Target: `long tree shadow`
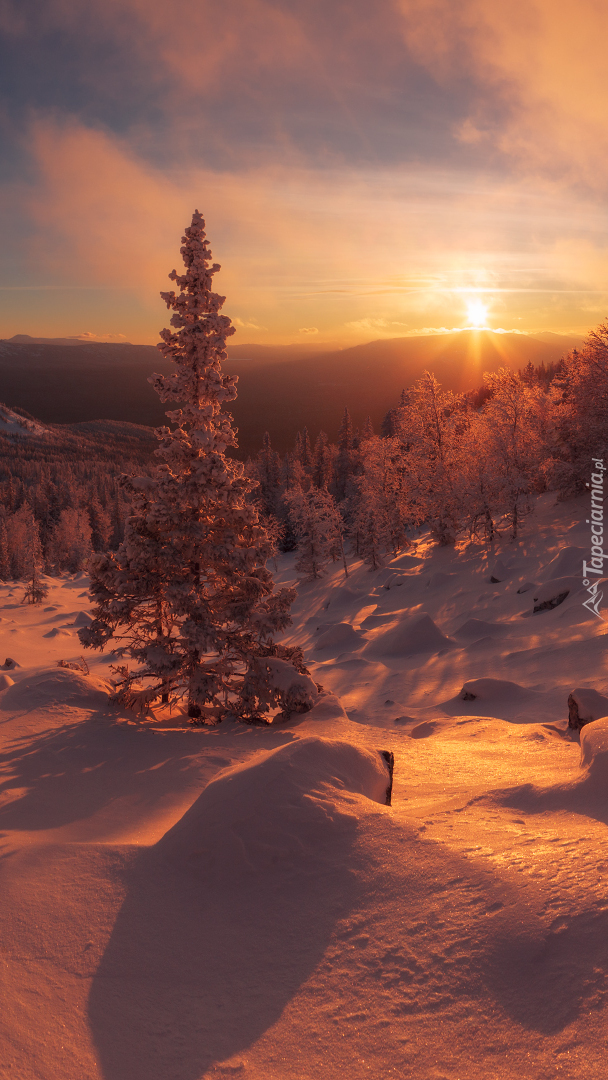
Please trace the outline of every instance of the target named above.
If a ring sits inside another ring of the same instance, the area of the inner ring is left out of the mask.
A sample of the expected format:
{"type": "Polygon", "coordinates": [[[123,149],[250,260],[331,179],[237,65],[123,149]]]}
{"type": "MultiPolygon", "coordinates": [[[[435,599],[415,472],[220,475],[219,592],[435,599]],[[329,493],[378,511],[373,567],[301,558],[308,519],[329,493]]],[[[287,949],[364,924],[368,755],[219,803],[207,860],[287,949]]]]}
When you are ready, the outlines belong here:
{"type": "Polygon", "coordinates": [[[214,1063],[228,1060],[236,1073],[240,1062],[234,1060],[272,1026],[323,956],[336,920],[344,915],[354,901],[353,875],[349,868],[349,852],[356,833],[356,817],[342,817],[327,826],[329,838],[316,829],[313,851],[294,842],[297,852],[266,844],[265,868],[249,864],[250,851],[235,834],[228,838],[231,851],[209,857],[208,849],[191,855],[190,867],[179,865],[163,851],[163,842],[142,853],[129,876],[127,894],[93,983],[89,1000],[89,1020],[104,1080],[198,1080],[214,1063]],[[236,865],[232,880],[229,872],[232,856],[236,865]]]}
{"type": "Polygon", "coordinates": [[[579,912],[570,918],[557,919],[555,926],[541,935],[533,924],[529,930],[499,941],[492,953],[485,984],[512,1019],[525,1028],[546,1035],[556,1034],[577,1019],[581,1011],[604,1004],[608,985],[608,912],[590,909],[579,912]]]}
{"type": "Polygon", "coordinates": [[[0,796],[7,798],[15,791],[15,797],[0,807],[0,829],[34,831],[56,828],[90,817],[110,803],[126,797],[145,806],[154,806],[158,799],[182,791],[195,782],[200,772],[200,744],[196,746],[182,733],[168,733],[158,737],[150,730],[117,726],[106,713],[93,714],[76,724],[64,724],[32,736],[24,736],[14,740],[0,755],[0,767],[10,775],[0,783],[0,796]]]}

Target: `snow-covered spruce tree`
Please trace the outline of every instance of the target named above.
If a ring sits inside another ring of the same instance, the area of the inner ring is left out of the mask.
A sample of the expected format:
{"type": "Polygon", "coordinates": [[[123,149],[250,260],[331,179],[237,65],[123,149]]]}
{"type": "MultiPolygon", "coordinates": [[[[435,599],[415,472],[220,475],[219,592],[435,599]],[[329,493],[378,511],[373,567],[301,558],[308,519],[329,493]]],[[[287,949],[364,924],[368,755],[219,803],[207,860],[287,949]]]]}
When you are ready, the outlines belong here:
{"type": "Polygon", "coordinates": [[[34,521],[29,541],[27,557],[29,564],[29,569],[26,590],[22,599],[22,603],[39,604],[47,597],[49,589],[42,579],[43,555],[38,522],[34,521]]]}
{"type": "Polygon", "coordinates": [[[155,700],[174,702],[185,698],[192,723],[218,722],[227,713],[252,722],[271,704],[294,710],[310,707],[317,689],[303,666],[301,650],[273,643],[273,635],[290,625],[289,610],[296,591],[284,588],[276,592],[266,561],[272,554],[273,543],[248,495],[256,483],[245,476],[243,464],[226,456],[226,448],[237,445],[231,418],[221,407],[236,397],[236,378],[222,373],[227,337],[234,332],[229,318],[219,313],[225,298],[212,291],[212,277],[220,268],[212,262],[202,216],[196,210],[180,248],[186,268],[184,275],[169,274],[181,291],[160,294],[171,310],[173,330],[163,329],[159,349],[177,370],[169,376],[155,375],[150,378],[162,401],[175,400],[182,406],[166,414],[176,426],[157,429],[159,465],[153,477],[122,478],[133,498],[133,513],[126,523],[124,540],[116,555],[94,554],[90,562],[94,622],[79,634],[85,647],[101,648],[116,638],[115,653],[132,658],[139,667],[125,674],[117,699],[144,707],[155,700]]]}
{"type": "Polygon", "coordinates": [[[330,560],[342,559],[345,575],[348,575],[342,539],[343,523],[332,496],[327,490],[311,487],[307,493],[299,487],[285,493],[284,499],[289,509],[289,520],[297,538],[297,546],[298,556],[295,563],[295,569],[304,573],[304,580],[315,580],[322,576],[325,567],[330,560]]]}
{"type": "Polygon", "coordinates": [[[551,429],[550,458],[545,467],[551,484],[557,488],[560,498],[568,498],[585,490],[592,458],[608,457],[608,320],[589,334],[582,348],[574,351],[561,361],[561,370],[551,384],[549,393],[551,429]]]}
{"type": "Polygon", "coordinates": [[[6,525],[6,517],[3,511],[0,514],[0,580],[7,581],[10,577],[10,560],[8,539],[8,535],[6,525]]]}

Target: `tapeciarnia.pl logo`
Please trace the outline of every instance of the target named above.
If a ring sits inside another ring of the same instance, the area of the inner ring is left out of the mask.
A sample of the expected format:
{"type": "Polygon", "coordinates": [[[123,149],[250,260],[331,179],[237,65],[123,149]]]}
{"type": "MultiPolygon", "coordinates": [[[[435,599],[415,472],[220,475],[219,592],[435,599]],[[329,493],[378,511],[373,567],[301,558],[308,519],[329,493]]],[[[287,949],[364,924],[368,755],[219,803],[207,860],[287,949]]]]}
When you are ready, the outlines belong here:
{"type": "Polygon", "coordinates": [[[590,491],[591,506],[589,518],[586,523],[590,524],[591,532],[591,558],[589,564],[583,559],[583,585],[587,587],[587,591],[590,595],[583,603],[584,607],[599,618],[604,619],[599,609],[604,592],[597,592],[604,576],[604,561],[608,556],[603,551],[603,525],[604,475],[606,468],[602,459],[591,458],[594,470],[591,474],[591,482],[586,484],[590,491]],[[597,579],[593,580],[589,575],[597,575],[597,579]]]}

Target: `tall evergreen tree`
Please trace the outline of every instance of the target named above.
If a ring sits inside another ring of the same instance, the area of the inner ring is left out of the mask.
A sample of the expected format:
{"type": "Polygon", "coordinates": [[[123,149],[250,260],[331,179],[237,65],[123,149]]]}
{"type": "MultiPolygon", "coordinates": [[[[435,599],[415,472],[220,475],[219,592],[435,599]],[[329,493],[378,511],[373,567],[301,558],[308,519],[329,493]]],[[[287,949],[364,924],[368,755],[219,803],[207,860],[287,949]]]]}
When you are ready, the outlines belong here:
{"type": "Polygon", "coordinates": [[[312,479],[313,483],[318,489],[328,488],[331,479],[332,469],[332,457],[328,442],[328,437],[325,432],[321,431],[317,437],[314,449],[312,467],[312,479]]]}
{"type": "Polygon", "coordinates": [[[331,494],[325,489],[319,489],[313,486],[307,493],[298,487],[285,494],[285,500],[289,508],[290,521],[298,541],[297,546],[298,556],[295,562],[295,568],[303,573],[305,580],[313,580],[322,576],[325,567],[331,558],[333,562],[342,557],[346,577],[348,572],[344,555],[342,541],[342,521],[331,494]]]}
{"type": "Polygon", "coordinates": [[[84,646],[101,648],[113,638],[118,638],[117,653],[131,657],[140,667],[125,674],[120,693],[124,702],[186,699],[188,714],[194,723],[215,722],[228,712],[251,721],[269,704],[293,703],[284,667],[297,679],[304,670],[300,650],[275,644],[272,637],[290,624],[289,610],[296,591],[284,588],[276,592],[266,562],[273,552],[273,542],[248,496],[256,482],[245,477],[243,464],[225,455],[226,449],[237,445],[231,416],[221,408],[236,397],[236,378],[223,373],[227,337],[235,332],[229,318],[219,313],[225,298],[212,291],[212,279],[220,267],[212,261],[202,216],[196,210],[181,247],[186,273],[169,275],[181,291],[162,293],[175,331],[162,330],[160,351],[175,364],[175,373],[150,377],[162,401],[175,400],[182,406],[166,414],[176,426],[157,429],[159,465],[154,476],[125,478],[124,485],[133,497],[133,513],[125,525],[125,538],[116,555],[96,554],[91,559],[91,593],[96,603],[93,623],[79,634],[84,646]]]}
{"type": "Polygon", "coordinates": [[[335,467],[335,485],[337,502],[341,502],[345,498],[347,483],[353,471],[353,430],[351,418],[347,407],[345,407],[341,424],[338,433],[337,453],[335,467]]]}
{"type": "Polygon", "coordinates": [[[47,597],[49,589],[42,579],[43,555],[38,522],[34,521],[32,531],[29,539],[28,554],[29,568],[27,586],[22,603],[39,604],[47,597]]]}
{"type": "Polygon", "coordinates": [[[8,537],[6,525],[5,514],[0,512],[0,580],[5,581],[9,579],[11,570],[8,537]]]}
{"type": "Polygon", "coordinates": [[[272,448],[269,432],[264,433],[262,449],[258,452],[254,464],[253,476],[258,481],[260,489],[257,495],[262,503],[266,513],[276,515],[278,502],[280,494],[279,490],[281,466],[280,457],[272,448]]]}
{"type": "Polygon", "coordinates": [[[310,474],[312,467],[312,452],[308,428],[305,426],[303,430],[296,439],[296,451],[305,473],[310,474]]]}

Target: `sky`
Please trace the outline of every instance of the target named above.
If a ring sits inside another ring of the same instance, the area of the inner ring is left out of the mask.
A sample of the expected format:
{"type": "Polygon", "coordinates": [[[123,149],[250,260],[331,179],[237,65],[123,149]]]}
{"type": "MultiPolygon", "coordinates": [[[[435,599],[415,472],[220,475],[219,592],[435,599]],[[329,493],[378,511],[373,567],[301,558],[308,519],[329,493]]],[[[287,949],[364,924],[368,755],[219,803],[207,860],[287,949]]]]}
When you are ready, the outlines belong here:
{"type": "Polygon", "coordinates": [[[158,294],[180,260],[181,235],[195,208],[203,212],[214,257],[223,267],[215,281],[238,332],[231,342],[344,347],[365,341],[475,325],[525,332],[585,333],[608,317],[608,70],[605,60],[608,6],[592,0],[374,0],[230,0],[183,0],[178,6],[147,0],[0,0],[0,338],[21,333],[155,344],[168,316],[158,294]]]}

